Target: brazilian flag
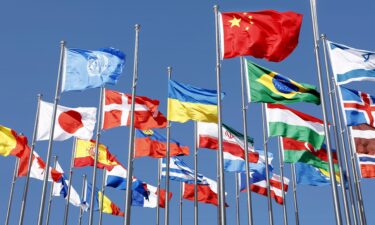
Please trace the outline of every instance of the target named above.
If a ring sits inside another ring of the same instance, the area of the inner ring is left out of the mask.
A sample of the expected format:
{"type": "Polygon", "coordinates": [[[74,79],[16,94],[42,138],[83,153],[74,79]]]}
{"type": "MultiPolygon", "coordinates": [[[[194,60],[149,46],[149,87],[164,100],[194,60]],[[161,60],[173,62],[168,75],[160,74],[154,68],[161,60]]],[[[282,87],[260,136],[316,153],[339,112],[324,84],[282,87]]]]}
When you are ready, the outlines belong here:
{"type": "Polygon", "coordinates": [[[260,66],[247,60],[246,59],[247,83],[247,90],[248,94],[249,102],[253,102],[276,103],[285,104],[297,102],[304,102],[313,103],[319,105],[320,103],[320,97],[319,92],[316,91],[316,87],[308,84],[298,83],[292,80],[277,73],[260,66]]]}

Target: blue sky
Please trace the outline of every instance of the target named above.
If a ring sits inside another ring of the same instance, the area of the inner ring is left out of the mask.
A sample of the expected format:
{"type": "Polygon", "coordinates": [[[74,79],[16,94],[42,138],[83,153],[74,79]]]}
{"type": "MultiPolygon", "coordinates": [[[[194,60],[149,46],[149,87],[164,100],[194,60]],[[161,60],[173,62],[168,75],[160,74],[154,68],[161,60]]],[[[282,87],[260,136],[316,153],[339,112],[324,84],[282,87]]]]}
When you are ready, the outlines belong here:
{"type": "MultiPolygon", "coordinates": [[[[0,61],[1,86],[0,95],[2,106],[0,123],[26,135],[31,139],[36,107],[36,95],[43,92],[44,100],[52,102],[57,76],[60,40],[68,41],[66,46],[93,50],[110,46],[120,49],[126,53],[127,61],[123,74],[117,85],[109,88],[126,93],[130,92],[133,67],[134,37],[134,24],[141,24],[139,51],[139,78],[137,94],[161,100],[160,110],[166,113],[167,82],[167,66],[173,66],[172,79],[211,89],[216,89],[215,70],[215,38],[213,4],[219,4],[221,11],[254,11],[268,9],[283,11],[293,10],[304,15],[299,44],[293,53],[285,61],[274,63],[253,59],[258,63],[297,81],[317,85],[317,78],[313,50],[312,33],[309,1],[274,1],[270,0],[256,1],[188,1],[180,2],[168,0],[160,1],[114,1],[39,1],[33,2],[9,1],[0,3],[1,50],[0,61]]],[[[333,41],[362,49],[375,50],[374,39],[375,32],[372,27],[375,17],[373,10],[375,3],[371,0],[354,1],[343,0],[339,1],[318,1],[319,29],[333,41]]],[[[334,217],[330,187],[318,187],[298,186],[300,217],[302,224],[334,224],[334,217]]],[[[223,122],[239,130],[242,128],[239,58],[222,61],[222,78],[223,90],[227,94],[223,102],[223,122]]],[[[121,127],[103,132],[102,140],[125,166],[127,161],[128,127],[121,127]]],[[[62,93],[60,104],[69,107],[87,106],[98,106],[99,88],[82,92],[62,93]]],[[[0,158],[2,184],[0,195],[0,221],[5,219],[7,201],[15,157],[0,158]]],[[[35,224],[37,220],[42,182],[31,179],[25,224],[35,224]]],[[[135,159],[135,176],[156,186],[157,160],[149,158],[135,159]]],[[[255,138],[255,145],[259,150],[262,146],[261,117],[260,104],[249,104],[248,125],[249,135],[255,138]]],[[[199,172],[211,178],[215,177],[216,155],[213,151],[202,149],[199,153],[199,172]]],[[[193,148],[193,122],[182,124],[173,123],[171,133],[173,138],[193,148]]],[[[369,210],[373,207],[375,183],[371,180],[363,180],[362,185],[368,225],[375,223],[375,215],[369,210]]],[[[235,224],[234,174],[226,173],[225,178],[228,204],[227,213],[228,224],[235,224]]],[[[72,139],[62,142],[55,142],[52,155],[58,155],[60,163],[67,173],[70,162],[72,139]]],[[[267,224],[267,203],[265,197],[253,194],[253,208],[255,224],[267,224]]],[[[132,207],[132,224],[153,224],[155,220],[155,209],[132,207]]],[[[18,223],[21,195],[25,178],[17,179],[10,224],[18,223]]],[[[200,204],[199,224],[215,224],[217,209],[211,205],[200,204]]],[[[171,190],[174,196],[171,202],[170,224],[178,224],[178,183],[171,180],[171,190]]],[[[63,198],[53,198],[51,224],[62,224],[64,202],[63,198]]],[[[87,174],[91,180],[91,168],[74,169],[73,186],[81,191],[82,174],[87,174]]],[[[297,109],[321,118],[321,108],[312,104],[292,104],[297,109]]],[[[124,192],[108,188],[105,193],[120,207],[124,208],[124,192]]],[[[184,224],[193,224],[193,202],[183,201],[184,224]]],[[[352,88],[375,94],[372,82],[350,83],[352,88]]],[[[241,207],[241,222],[246,225],[246,193],[240,195],[241,207]]],[[[275,155],[274,166],[278,174],[277,140],[272,137],[269,148],[275,155]]],[[[273,203],[275,224],[282,224],[282,207],[273,203]]],[[[104,214],[103,224],[122,224],[122,218],[104,214]]],[[[293,223],[292,193],[287,193],[288,220],[293,223]]],[[[36,143],[36,150],[42,157],[46,157],[47,141],[36,143]]],[[[74,225],[78,220],[78,208],[71,207],[69,222],[74,225]]],[[[193,158],[189,156],[183,159],[192,166],[193,158]]],[[[286,165],[286,176],[290,178],[290,167],[286,165]]],[[[89,214],[85,214],[83,224],[87,223],[89,214]]]]}

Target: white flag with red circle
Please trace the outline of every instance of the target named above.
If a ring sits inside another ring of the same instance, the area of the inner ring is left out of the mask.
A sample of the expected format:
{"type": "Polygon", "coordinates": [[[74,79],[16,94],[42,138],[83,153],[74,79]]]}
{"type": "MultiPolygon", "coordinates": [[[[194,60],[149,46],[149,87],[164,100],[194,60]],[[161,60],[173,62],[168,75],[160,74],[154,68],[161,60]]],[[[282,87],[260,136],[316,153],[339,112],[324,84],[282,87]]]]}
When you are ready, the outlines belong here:
{"type": "MultiPolygon", "coordinates": [[[[74,136],[81,139],[88,140],[92,138],[95,126],[96,120],[96,113],[97,109],[94,107],[86,107],[70,108],[58,105],[57,109],[55,127],[54,131],[53,140],[62,141],[74,136]]],[[[37,140],[49,140],[50,134],[50,129],[52,117],[53,108],[53,104],[47,102],[41,101],[40,105],[38,126],[37,133],[37,140]]]]}

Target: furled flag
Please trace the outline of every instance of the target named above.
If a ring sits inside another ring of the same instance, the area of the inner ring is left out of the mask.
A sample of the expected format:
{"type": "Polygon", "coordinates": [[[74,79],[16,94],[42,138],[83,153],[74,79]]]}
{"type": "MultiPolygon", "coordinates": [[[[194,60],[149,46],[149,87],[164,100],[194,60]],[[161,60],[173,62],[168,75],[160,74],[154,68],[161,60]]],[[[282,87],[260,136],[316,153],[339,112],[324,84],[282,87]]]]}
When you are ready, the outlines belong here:
{"type": "MultiPolygon", "coordinates": [[[[150,208],[155,208],[157,207],[157,203],[158,195],[159,193],[159,207],[164,208],[165,208],[165,197],[166,193],[164,189],[160,189],[159,192],[157,188],[149,184],[143,182],[143,186],[146,191],[147,191],[148,195],[145,196],[141,193],[137,191],[138,190],[132,192],[132,206],[136,206],[150,208]]],[[[172,192],[169,192],[169,197],[168,195],[169,201],[172,197],[172,192]]]]}
{"type": "MultiPolygon", "coordinates": [[[[73,136],[83,139],[88,140],[92,138],[93,132],[95,127],[96,119],[96,107],[86,107],[70,108],[62,106],[57,106],[56,119],[53,139],[58,141],[62,141],[67,139],[73,136]]],[[[49,140],[51,123],[53,110],[53,104],[47,102],[41,101],[40,104],[40,108],[38,118],[37,141],[45,140],[49,140]]]]}
{"type": "MultiPolygon", "coordinates": [[[[178,182],[194,183],[194,170],[190,169],[181,158],[177,157],[171,157],[170,160],[170,173],[169,175],[171,180],[180,181],[178,182]]],[[[167,167],[165,158],[162,159],[161,171],[161,175],[165,180],[166,172],[166,167],[167,167]]],[[[208,183],[204,180],[204,176],[198,173],[197,178],[197,183],[202,184],[206,184],[208,183]]]]}
{"type": "MultiPolygon", "coordinates": [[[[168,80],[168,120],[183,123],[189,120],[199,121],[204,122],[217,122],[218,119],[217,114],[218,109],[217,106],[217,90],[209,90],[185,84],[180,83],[173,80],[168,80]]],[[[220,98],[224,98],[224,93],[222,93],[220,98]]]]}
{"type": "Polygon", "coordinates": [[[247,93],[249,102],[279,103],[284,104],[298,102],[305,102],[317,104],[320,104],[320,97],[319,92],[316,91],[316,87],[311,85],[302,83],[298,83],[282,75],[260,66],[252,62],[245,59],[246,63],[247,93]]]}
{"type": "Polygon", "coordinates": [[[356,151],[359,165],[360,166],[361,176],[364,178],[375,178],[375,128],[372,127],[366,124],[356,126],[352,126],[352,141],[356,151]]]}
{"type": "MultiPolygon", "coordinates": [[[[296,179],[298,184],[301,184],[313,186],[323,186],[330,185],[330,176],[328,171],[320,168],[317,168],[311,165],[304,163],[295,163],[296,175],[296,179]]],[[[339,184],[340,182],[340,178],[338,173],[336,173],[336,180],[339,184]]]]}
{"type": "MultiPolygon", "coordinates": [[[[102,125],[103,129],[108,129],[120,126],[130,126],[130,117],[131,103],[132,99],[130,95],[115,91],[106,89],[105,91],[103,111],[103,123],[102,125]]],[[[148,129],[157,128],[162,128],[166,127],[167,121],[165,117],[158,109],[159,104],[159,100],[154,100],[144,96],[136,96],[135,103],[134,120],[134,124],[135,128],[144,130],[148,129]]]]}
{"type": "MultiPolygon", "coordinates": [[[[99,191],[95,186],[94,201],[93,207],[95,211],[99,211],[100,210],[100,206],[102,205],[102,212],[105,213],[117,216],[124,216],[124,214],[119,207],[115,204],[105,195],[102,197],[102,193],[103,192],[99,191]],[[103,205],[101,203],[101,202],[103,198],[103,205]]],[[[91,196],[92,187],[92,183],[88,183],[87,188],[87,195],[84,197],[88,196],[91,196]]],[[[87,202],[87,200],[84,201],[87,202]]]]}
{"type": "Polygon", "coordinates": [[[17,155],[17,152],[21,151],[25,148],[27,144],[27,139],[22,138],[22,135],[17,135],[16,131],[13,130],[7,127],[3,126],[0,125],[0,155],[4,156],[8,156],[9,154],[13,155],[17,155]]]}
{"type": "MultiPolygon", "coordinates": [[[[223,135],[223,143],[224,169],[229,172],[238,172],[246,170],[245,158],[244,143],[244,135],[223,123],[222,131],[223,135]]],[[[198,138],[199,148],[218,149],[218,126],[216,123],[212,123],[198,122],[198,138]]],[[[249,136],[247,137],[248,147],[248,156],[249,162],[257,163],[259,157],[258,153],[254,151],[253,144],[253,139],[249,136]]]]}
{"type": "MultiPolygon", "coordinates": [[[[154,130],[136,130],[135,147],[135,158],[147,156],[154,158],[161,158],[166,157],[166,138],[154,130]]],[[[178,142],[172,139],[170,141],[170,156],[178,156],[189,155],[189,146],[183,146],[178,142]]]]}
{"type": "MultiPolygon", "coordinates": [[[[94,166],[95,156],[95,150],[96,144],[95,140],[85,141],[86,140],[77,139],[76,141],[75,148],[74,163],[74,167],[94,166]]],[[[109,170],[110,172],[114,166],[119,165],[119,163],[116,158],[116,157],[111,154],[106,146],[102,144],[98,144],[98,155],[97,168],[109,170]]]]}
{"type": "Polygon", "coordinates": [[[273,10],[263,10],[265,11],[251,12],[226,12],[220,14],[220,34],[221,54],[222,58],[232,58],[232,57],[249,55],[258,58],[263,58],[270,61],[279,62],[286,58],[296,47],[298,43],[299,35],[302,22],[302,15],[294,12],[280,12],[273,10]]]}
{"type": "MultiPolygon", "coordinates": [[[[299,162],[308,164],[318,168],[320,168],[328,171],[329,169],[328,158],[328,154],[324,143],[320,149],[314,149],[312,145],[306,142],[302,142],[289,138],[282,137],[282,146],[284,158],[284,162],[289,163],[295,163],[299,162]]],[[[336,151],[332,148],[334,166],[336,171],[338,171],[338,165],[336,151]]]]}
{"type": "Polygon", "coordinates": [[[319,119],[309,115],[287,107],[283,105],[279,104],[272,104],[268,103],[266,107],[267,120],[268,124],[268,136],[279,136],[292,138],[303,142],[307,142],[311,144],[315,149],[320,149],[324,141],[325,136],[324,131],[323,121],[319,119]]]}
{"type": "Polygon", "coordinates": [[[339,85],[348,83],[354,81],[375,81],[375,52],[366,51],[353,48],[340,44],[335,43],[333,42],[327,41],[329,48],[328,48],[331,61],[332,68],[336,81],[339,85]]]}
{"type": "Polygon", "coordinates": [[[339,86],[341,94],[343,107],[345,115],[345,120],[347,125],[350,126],[364,124],[368,124],[375,127],[375,122],[374,118],[375,110],[375,97],[363,92],[349,89],[339,86]]]}
{"type": "Polygon", "coordinates": [[[61,92],[77,90],[82,91],[91,88],[103,87],[106,84],[116,84],[118,78],[122,72],[125,62],[125,54],[117,49],[111,48],[106,48],[96,51],[77,49],[71,49],[65,48],[64,63],[62,78],[61,92]]]}

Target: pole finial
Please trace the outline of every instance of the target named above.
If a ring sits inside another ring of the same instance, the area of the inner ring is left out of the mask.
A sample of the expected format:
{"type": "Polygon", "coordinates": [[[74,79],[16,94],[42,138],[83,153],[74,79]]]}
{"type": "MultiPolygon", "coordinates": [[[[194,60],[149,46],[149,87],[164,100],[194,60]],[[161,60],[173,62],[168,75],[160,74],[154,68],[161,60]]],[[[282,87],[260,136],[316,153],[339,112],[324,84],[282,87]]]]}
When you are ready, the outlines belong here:
{"type": "Polygon", "coordinates": [[[170,66],[167,67],[168,74],[168,78],[171,79],[172,69],[172,67],[170,66]]]}
{"type": "Polygon", "coordinates": [[[219,6],[218,5],[214,5],[213,8],[215,12],[219,10],[219,6]]]}
{"type": "Polygon", "coordinates": [[[325,35],[324,33],[320,35],[320,38],[323,40],[327,39],[326,38],[326,33],[325,35]]]}
{"type": "Polygon", "coordinates": [[[65,46],[66,42],[63,40],[61,40],[60,43],[61,46],[65,46]]]}
{"type": "Polygon", "coordinates": [[[141,26],[139,25],[141,24],[135,24],[135,29],[139,31],[141,26]]]}

